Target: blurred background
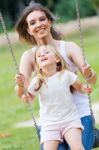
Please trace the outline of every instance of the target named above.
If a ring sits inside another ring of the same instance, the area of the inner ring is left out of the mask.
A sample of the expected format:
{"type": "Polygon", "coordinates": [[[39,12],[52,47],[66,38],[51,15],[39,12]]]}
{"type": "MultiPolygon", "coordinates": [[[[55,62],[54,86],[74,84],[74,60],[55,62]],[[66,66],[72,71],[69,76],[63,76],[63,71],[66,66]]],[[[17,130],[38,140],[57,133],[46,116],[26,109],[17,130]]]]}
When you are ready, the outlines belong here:
{"type": "MultiPolygon", "coordinates": [[[[31,113],[28,109],[27,105],[21,102],[21,101],[16,95],[14,90],[15,84],[14,78],[16,71],[14,64],[13,59],[11,55],[6,37],[3,30],[1,22],[0,23],[0,150],[39,150],[39,142],[33,125],[31,113]]],[[[80,13],[82,30],[84,42],[85,53],[89,63],[96,72],[98,78],[99,72],[99,0],[78,0],[79,2],[80,13]]],[[[76,13],[75,0],[36,0],[34,1],[39,2],[50,9],[58,18],[57,22],[55,23],[55,27],[64,35],[64,39],[67,40],[76,42],[80,47],[80,38],[78,28],[77,15],[76,13]]],[[[8,33],[11,43],[12,48],[14,52],[17,62],[19,65],[21,54],[22,56],[23,52],[32,47],[31,45],[24,43],[20,42],[17,34],[15,30],[15,25],[19,17],[21,12],[31,0],[0,0],[0,7],[8,33]]],[[[92,106],[96,120],[96,126],[99,127],[99,79],[93,87],[93,92],[91,95],[92,106]]],[[[32,106],[33,111],[35,116],[38,122],[39,113],[38,110],[39,110],[38,97],[36,99],[32,106]]],[[[96,149],[99,150],[99,148],[96,149]]]]}
{"type": "MultiPolygon", "coordinates": [[[[34,1],[39,2],[43,4],[43,5],[48,7],[52,12],[58,16],[59,16],[60,20],[58,21],[63,22],[64,22],[68,21],[72,19],[74,20],[76,18],[75,9],[75,0],[60,0],[62,1],[58,0],[36,0],[34,1]]],[[[21,11],[30,1],[30,0],[0,0],[0,9],[2,12],[3,16],[5,19],[6,24],[9,29],[12,29],[13,25],[14,26],[17,19],[21,11]]],[[[79,0],[81,15],[82,18],[90,16],[98,15],[99,13],[99,0],[79,0]]]]}

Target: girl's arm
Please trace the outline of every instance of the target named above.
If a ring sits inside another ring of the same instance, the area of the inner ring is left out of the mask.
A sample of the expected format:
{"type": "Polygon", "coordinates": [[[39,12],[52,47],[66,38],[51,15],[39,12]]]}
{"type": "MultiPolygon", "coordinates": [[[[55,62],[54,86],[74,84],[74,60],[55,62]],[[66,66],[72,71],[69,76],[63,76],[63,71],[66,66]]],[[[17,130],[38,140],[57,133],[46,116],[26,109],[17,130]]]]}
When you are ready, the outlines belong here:
{"type": "Polygon", "coordinates": [[[76,90],[81,92],[84,93],[90,94],[92,91],[92,87],[91,86],[86,84],[82,84],[79,80],[76,80],[72,85],[75,90],[76,88],[76,90]]]}
{"type": "Polygon", "coordinates": [[[96,81],[96,74],[89,65],[90,64],[86,64],[85,66],[84,57],[83,59],[82,49],[81,51],[80,47],[78,47],[75,43],[71,42],[69,42],[69,46],[67,47],[69,47],[67,51],[67,54],[70,59],[71,61],[72,59],[72,63],[73,61],[75,65],[76,63],[76,67],[77,66],[79,70],[86,79],[88,82],[89,83],[94,84],[96,81]]]}
{"type": "Polygon", "coordinates": [[[28,94],[23,94],[21,97],[21,98],[24,102],[29,103],[32,101],[34,101],[32,100],[36,97],[35,96],[28,92],[26,93],[28,94]]]}

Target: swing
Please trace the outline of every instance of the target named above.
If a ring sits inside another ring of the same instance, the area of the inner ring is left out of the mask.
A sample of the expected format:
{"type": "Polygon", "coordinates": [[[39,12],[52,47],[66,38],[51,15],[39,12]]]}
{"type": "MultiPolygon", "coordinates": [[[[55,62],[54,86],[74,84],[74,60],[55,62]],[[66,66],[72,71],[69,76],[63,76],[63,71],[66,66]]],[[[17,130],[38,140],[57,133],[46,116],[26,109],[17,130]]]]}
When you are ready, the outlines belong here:
{"type": "MultiPolygon", "coordinates": [[[[5,33],[9,48],[10,52],[12,56],[13,61],[16,69],[17,73],[19,73],[19,69],[17,63],[13,50],[11,44],[7,31],[5,23],[3,19],[3,17],[1,11],[0,12],[0,19],[4,32],[5,33]]],[[[78,0],[75,0],[76,6],[77,17],[78,21],[80,36],[80,42],[81,46],[84,59],[85,60],[84,46],[83,41],[82,31],[81,29],[80,16],[79,7],[78,0]]],[[[95,141],[93,147],[94,148],[95,148],[99,147],[99,130],[95,128],[94,123],[94,119],[91,103],[90,97],[89,95],[90,104],[90,108],[93,119],[93,123],[94,131],[95,141]]],[[[35,119],[32,109],[31,105],[32,104],[28,103],[29,110],[31,114],[32,118],[32,120],[33,120],[37,135],[38,135],[38,139],[40,139],[40,136],[39,131],[40,131],[35,119]]],[[[27,91],[26,90],[25,88],[24,91],[25,95],[27,91]]]]}
{"type": "MultiPolygon", "coordinates": [[[[86,64],[86,60],[85,56],[84,47],[83,36],[81,26],[80,17],[80,13],[79,4],[78,0],[75,0],[76,8],[77,18],[78,22],[78,26],[80,38],[80,44],[82,51],[83,56],[85,64],[86,64]]],[[[93,126],[94,130],[95,142],[94,140],[93,148],[95,148],[99,147],[99,128],[98,130],[95,126],[95,119],[93,113],[91,101],[90,95],[88,95],[89,99],[90,109],[93,120],[93,126]]]]}
{"type": "MultiPolygon", "coordinates": [[[[15,55],[14,56],[14,52],[12,48],[10,40],[8,34],[6,26],[1,12],[0,10],[0,19],[4,32],[5,33],[8,44],[9,50],[12,56],[13,62],[15,66],[17,74],[18,73],[20,73],[19,70],[15,55]]],[[[34,126],[36,130],[37,136],[38,134],[38,138],[40,141],[40,133],[39,135],[40,130],[36,122],[32,109],[31,103],[29,101],[28,103],[28,107],[32,117],[33,123],[34,121],[34,126]]],[[[28,93],[27,92],[25,88],[24,89],[24,94],[28,93]]]]}

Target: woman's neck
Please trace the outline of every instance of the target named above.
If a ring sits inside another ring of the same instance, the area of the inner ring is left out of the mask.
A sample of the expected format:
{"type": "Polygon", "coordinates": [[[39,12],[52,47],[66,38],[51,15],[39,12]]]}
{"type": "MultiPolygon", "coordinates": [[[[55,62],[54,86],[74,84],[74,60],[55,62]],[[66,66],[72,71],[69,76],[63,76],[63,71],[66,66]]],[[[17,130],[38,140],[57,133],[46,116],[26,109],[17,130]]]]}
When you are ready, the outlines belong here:
{"type": "Polygon", "coordinates": [[[55,46],[53,45],[56,45],[56,40],[52,38],[54,37],[50,36],[52,35],[45,37],[41,39],[37,39],[37,44],[38,46],[43,45],[47,45],[47,44],[55,46]]]}

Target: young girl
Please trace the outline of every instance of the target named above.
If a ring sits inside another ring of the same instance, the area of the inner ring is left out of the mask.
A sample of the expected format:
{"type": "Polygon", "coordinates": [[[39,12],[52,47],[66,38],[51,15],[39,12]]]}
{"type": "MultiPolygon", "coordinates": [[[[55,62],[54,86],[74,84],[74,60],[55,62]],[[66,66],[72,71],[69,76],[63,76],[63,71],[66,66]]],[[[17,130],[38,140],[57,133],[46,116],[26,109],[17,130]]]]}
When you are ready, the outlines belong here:
{"type": "Polygon", "coordinates": [[[40,119],[42,128],[41,133],[41,145],[43,142],[44,150],[57,150],[58,146],[59,143],[63,141],[63,139],[65,139],[69,145],[71,149],[72,150],[84,150],[82,143],[82,137],[81,139],[83,127],[80,120],[76,107],[73,101],[72,100],[72,95],[70,91],[70,86],[71,86],[76,90],[87,93],[89,93],[93,90],[89,87],[84,86],[86,85],[81,84],[76,75],[73,73],[67,70],[65,61],[64,60],[56,50],[52,46],[46,45],[47,46],[43,46],[39,47],[35,54],[35,58],[37,74],[33,79],[31,83],[28,88],[28,94],[26,95],[22,95],[22,99],[25,100],[31,100],[35,95],[39,94],[40,96],[40,119]]]}

